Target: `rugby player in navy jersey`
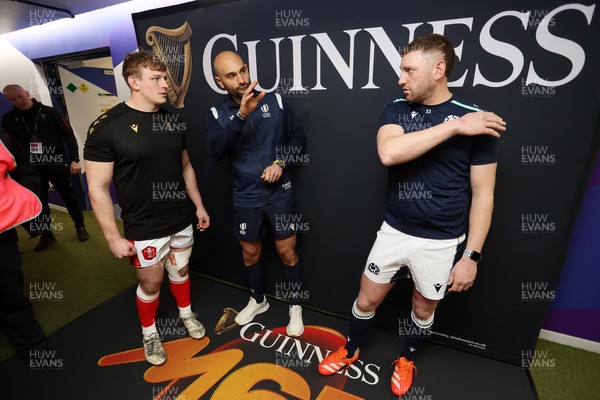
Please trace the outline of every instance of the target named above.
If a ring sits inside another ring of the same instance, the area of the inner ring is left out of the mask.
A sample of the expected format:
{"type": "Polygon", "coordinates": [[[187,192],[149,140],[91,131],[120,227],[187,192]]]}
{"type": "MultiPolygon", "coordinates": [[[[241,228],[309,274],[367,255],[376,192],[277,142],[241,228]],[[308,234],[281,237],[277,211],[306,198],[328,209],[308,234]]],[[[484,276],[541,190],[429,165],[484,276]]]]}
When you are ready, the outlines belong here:
{"type": "Polygon", "coordinates": [[[191,337],[198,340],[205,335],[205,329],[191,310],[189,268],[189,261],[194,241],[192,223],[195,216],[199,222],[195,225],[201,232],[209,227],[210,220],[202,201],[195,174],[185,146],[185,125],[160,106],[166,103],[168,86],[166,66],[149,52],[128,53],[123,63],[123,76],[131,91],[131,97],[103,114],[90,126],[84,150],[84,156],[90,197],[94,212],[113,255],[118,258],[129,257],[139,280],[135,298],[142,329],[145,360],[154,365],[164,364],[166,355],[155,323],[161,283],[166,269],[169,278],[170,288],[179,310],[179,316],[191,337]],[[109,189],[112,181],[115,185],[124,227],[124,238],[116,226],[113,204],[109,189]]]}
{"type": "Polygon", "coordinates": [[[414,284],[411,317],[414,329],[406,329],[403,347],[395,361],[390,390],[399,397],[410,389],[415,371],[414,355],[430,332],[436,307],[446,293],[467,291],[474,283],[483,245],[491,223],[493,205],[499,131],[505,131],[506,122],[494,113],[481,111],[478,107],[452,94],[447,87],[455,57],[453,46],[444,36],[432,34],[416,38],[402,52],[399,83],[405,96],[387,104],[381,114],[377,136],[377,148],[381,162],[388,167],[387,203],[385,217],[369,256],[362,276],[359,294],[353,305],[346,345],[328,355],[318,366],[321,375],[331,375],[355,362],[359,356],[359,346],[379,306],[400,277],[410,275],[414,284]]]}

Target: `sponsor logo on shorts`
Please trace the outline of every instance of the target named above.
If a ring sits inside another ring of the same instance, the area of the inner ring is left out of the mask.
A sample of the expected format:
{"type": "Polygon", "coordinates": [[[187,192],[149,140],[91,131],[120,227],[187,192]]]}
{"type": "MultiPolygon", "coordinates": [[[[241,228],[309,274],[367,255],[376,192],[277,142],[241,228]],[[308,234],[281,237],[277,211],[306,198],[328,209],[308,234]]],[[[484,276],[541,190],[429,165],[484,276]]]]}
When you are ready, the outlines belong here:
{"type": "Polygon", "coordinates": [[[380,271],[380,269],[376,264],[372,263],[370,263],[367,268],[368,268],[368,271],[375,275],[378,275],[380,271]]]}
{"type": "Polygon", "coordinates": [[[239,226],[240,229],[239,232],[241,235],[245,235],[246,233],[247,224],[245,223],[241,223],[239,226]]]}
{"type": "Polygon", "coordinates": [[[147,246],[149,247],[144,248],[141,252],[145,260],[149,261],[154,259],[155,257],[156,259],[156,248],[152,246],[147,246]]]}
{"type": "Polygon", "coordinates": [[[439,291],[442,287],[443,285],[439,283],[435,283],[437,284],[434,284],[434,286],[436,290],[436,292],[440,292],[439,291]]]}

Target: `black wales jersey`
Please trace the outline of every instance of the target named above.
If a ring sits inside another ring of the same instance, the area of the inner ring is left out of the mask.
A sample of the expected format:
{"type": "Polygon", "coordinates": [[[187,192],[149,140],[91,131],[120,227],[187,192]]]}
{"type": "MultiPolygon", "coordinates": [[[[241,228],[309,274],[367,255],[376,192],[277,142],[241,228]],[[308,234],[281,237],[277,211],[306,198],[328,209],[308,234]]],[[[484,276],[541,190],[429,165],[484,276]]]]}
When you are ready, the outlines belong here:
{"type": "MultiPolygon", "coordinates": [[[[465,233],[471,197],[470,180],[470,165],[483,165],[497,162],[498,139],[489,135],[467,136],[457,135],[440,144],[414,160],[388,168],[387,203],[385,221],[396,229],[413,236],[435,239],[448,239],[458,237],[465,233]]],[[[380,126],[391,124],[400,125],[406,134],[427,129],[453,119],[459,118],[467,113],[480,110],[473,105],[454,96],[446,102],[433,106],[427,106],[400,99],[385,105],[379,122],[380,126]]]]}
{"type": "Polygon", "coordinates": [[[168,236],[181,230],[192,222],[192,210],[188,200],[183,177],[182,152],[185,148],[185,125],[176,116],[161,108],[156,112],[142,112],[131,108],[124,103],[120,103],[98,118],[89,128],[84,150],[84,159],[97,162],[114,162],[113,180],[115,185],[119,204],[122,208],[121,216],[124,222],[125,238],[132,240],[145,240],[168,236]]]}

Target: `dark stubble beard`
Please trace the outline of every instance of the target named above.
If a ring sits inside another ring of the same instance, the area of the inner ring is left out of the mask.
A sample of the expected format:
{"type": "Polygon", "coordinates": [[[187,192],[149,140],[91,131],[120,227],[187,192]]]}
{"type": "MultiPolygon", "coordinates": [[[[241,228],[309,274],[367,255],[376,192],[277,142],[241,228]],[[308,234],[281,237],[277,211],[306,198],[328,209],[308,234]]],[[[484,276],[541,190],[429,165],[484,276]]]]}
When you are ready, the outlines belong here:
{"type": "MultiPolygon", "coordinates": [[[[237,89],[228,90],[228,93],[231,97],[236,98],[241,100],[244,94],[237,89]]],[[[247,85],[243,85],[246,86],[247,88],[247,85]]]]}

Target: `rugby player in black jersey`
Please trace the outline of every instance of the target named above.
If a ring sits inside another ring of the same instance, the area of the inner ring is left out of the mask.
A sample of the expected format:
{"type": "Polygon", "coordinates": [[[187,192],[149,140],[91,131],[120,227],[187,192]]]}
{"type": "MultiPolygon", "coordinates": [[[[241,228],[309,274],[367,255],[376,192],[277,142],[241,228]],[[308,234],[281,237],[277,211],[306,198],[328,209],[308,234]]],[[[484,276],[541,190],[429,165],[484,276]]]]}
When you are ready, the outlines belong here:
{"type": "Polygon", "coordinates": [[[197,220],[196,228],[203,231],[209,227],[210,219],[203,203],[194,172],[185,145],[185,125],[178,118],[161,107],[167,100],[168,81],[165,65],[149,52],[135,52],[127,55],[123,63],[123,77],[131,90],[131,97],[102,115],[90,126],[84,150],[84,156],[90,196],[94,212],[113,255],[118,258],[129,257],[139,280],[136,302],[142,328],[144,352],[147,361],[155,366],[166,362],[166,355],[155,324],[161,283],[166,269],[169,278],[171,291],[179,308],[179,316],[191,337],[199,339],[205,335],[205,329],[191,310],[188,264],[192,249],[194,213],[197,220]],[[124,236],[118,231],[110,189],[111,182],[114,182],[124,227],[124,236]]]}

